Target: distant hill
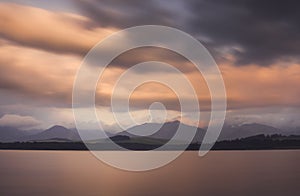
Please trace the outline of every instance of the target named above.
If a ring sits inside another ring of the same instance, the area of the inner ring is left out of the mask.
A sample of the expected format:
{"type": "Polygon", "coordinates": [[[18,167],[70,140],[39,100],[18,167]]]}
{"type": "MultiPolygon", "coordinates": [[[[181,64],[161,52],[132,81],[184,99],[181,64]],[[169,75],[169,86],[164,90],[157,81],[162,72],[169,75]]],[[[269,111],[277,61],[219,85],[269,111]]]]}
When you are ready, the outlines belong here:
{"type": "Polygon", "coordinates": [[[1,126],[0,129],[0,142],[12,142],[17,141],[21,138],[19,137],[24,137],[29,135],[31,133],[25,132],[27,131],[22,131],[16,128],[11,127],[7,127],[1,126]]]}
{"type": "Polygon", "coordinates": [[[73,141],[80,141],[80,137],[78,133],[62,126],[56,125],[44,131],[37,134],[26,136],[21,138],[22,141],[34,141],[45,140],[49,140],[55,138],[63,139],[73,141]]]}
{"type": "Polygon", "coordinates": [[[141,138],[141,136],[145,136],[147,138],[159,139],[164,140],[170,140],[175,134],[180,124],[186,132],[190,131],[194,131],[192,130],[197,129],[197,133],[192,142],[194,143],[202,141],[205,134],[205,130],[200,128],[193,127],[182,123],[179,122],[181,121],[173,121],[171,122],[167,122],[163,124],[155,123],[147,123],[140,125],[135,126],[117,134],[117,135],[121,135],[128,136],[131,138],[141,138]],[[155,130],[159,130],[155,132],[154,133],[155,130]]]}
{"type": "MultiPolygon", "coordinates": [[[[23,142],[30,141],[53,141],[53,139],[57,140],[58,141],[81,141],[81,139],[76,129],[69,129],[65,127],[59,125],[55,125],[45,130],[30,130],[22,131],[16,128],[10,127],[1,127],[0,125],[0,142],[14,142],[19,141],[23,142]]],[[[86,130],[86,138],[93,139],[98,139],[98,135],[96,130],[86,130]]],[[[114,134],[107,132],[106,133],[109,137],[114,136],[114,134]]]]}
{"type": "Polygon", "coordinates": [[[218,140],[220,141],[223,140],[227,140],[240,138],[244,138],[256,135],[262,134],[267,135],[278,134],[282,134],[287,135],[282,130],[271,126],[255,123],[251,123],[253,124],[232,125],[228,126],[225,125],[222,130],[220,136],[218,140]]]}
{"type": "MultiPolygon", "coordinates": [[[[235,139],[248,137],[261,134],[267,135],[278,134],[287,135],[296,134],[294,135],[300,134],[300,128],[297,132],[294,128],[292,132],[284,131],[280,129],[271,126],[255,123],[250,124],[234,125],[226,125],[224,126],[218,139],[218,141],[235,139]]],[[[151,138],[167,140],[171,139],[174,135],[180,123],[179,121],[174,121],[172,122],[168,122],[163,124],[153,123],[146,123],[141,125],[135,126],[125,131],[118,133],[118,135],[124,135],[128,136],[132,138],[141,137],[140,135],[147,135],[148,138],[151,138]],[[152,131],[159,129],[159,131],[149,135],[152,131]]],[[[201,128],[197,128],[197,133],[192,142],[194,143],[198,143],[202,141],[205,134],[206,130],[201,128]]],[[[188,125],[186,125],[181,123],[181,126],[187,131],[194,129],[196,128],[188,125]]]]}
{"type": "Polygon", "coordinates": [[[260,134],[258,135],[252,136],[244,138],[239,139],[231,140],[220,141],[215,144],[213,148],[215,150],[257,150],[284,149],[300,149],[300,135],[292,135],[286,136],[278,134],[268,135],[260,134]]]}
{"type": "Polygon", "coordinates": [[[300,127],[282,127],[281,130],[285,131],[283,132],[287,134],[284,135],[300,135],[300,127]]]}

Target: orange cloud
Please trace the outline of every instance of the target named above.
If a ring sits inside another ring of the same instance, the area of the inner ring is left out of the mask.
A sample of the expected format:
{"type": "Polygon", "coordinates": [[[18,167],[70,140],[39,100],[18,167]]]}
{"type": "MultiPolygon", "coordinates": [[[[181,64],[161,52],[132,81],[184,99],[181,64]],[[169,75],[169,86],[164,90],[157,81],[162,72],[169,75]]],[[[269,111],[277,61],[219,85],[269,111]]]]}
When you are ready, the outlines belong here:
{"type": "Polygon", "coordinates": [[[86,27],[90,22],[88,18],[78,15],[60,12],[54,12],[38,8],[8,3],[0,3],[0,35],[4,38],[15,42],[19,44],[46,50],[58,53],[69,53],[84,54],[95,44],[111,33],[115,31],[115,29],[103,28],[90,29],[86,27]]]}
{"type": "Polygon", "coordinates": [[[50,100],[54,102],[61,102],[63,103],[70,102],[72,86],[76,71],[80,64],[81,59],[77,56],[71,55],[59,55],[35,49],[17,46],[13,45],[8,42],[2,41],[0,48],[0,88],[12,91],[16,93],[22,94],[28,97],[37,99],[37,100],[46,102],[50,100]]]}
{"type": "Polygon", "coordinates": [[[300,94],[300,89],[296,86],[300,81],[300,64],[290,64],[278,63],[268,67],[263,67],[254,65],[248,66],[238,67],[227,65],[221,67],[222,72],[227,89],[227,94],[230,101],[228,105],[232,108],[241,107],[252,107],[275,106],[273,105],[282,106],[300,106],[300,102],[299,98],[300,94]]]}
{"type": "MultiPolygon", "coordinates": [[[[46,103],[57,104],[66,104],[70,106],[72,93],[73,81],[82,59],[76,55],[60,55],[35,49],[17,46],[3,40],[0,49],[0,87],[35,98],[46,103]]],[[[253,65],[249,66],[238,67],[227,64],[219,66],[223,75],[228,97],[228,109],[252,107],[275,106],[300,106],[299,98],[300,92],[296,85],[300,80],[300,65],[296,64],[284,65],[276,64],[269,67],[262,67],[253,65]]],[[[179,110],[178,100],[175,94],[165,86],[152,83],[140,86],[132,95],[131,100],[131,105],[140,108],[147,108],[153,101],[160,101],[166,104],[167,109],[179,110]]],[[[106,106],[110,105],[110,97],[114,84],[120,76],[126,69],[122,67],[111,67],[106,70],[97,90],[97,104],[106,106]]],[[[201,108],[206,110],[210,110],[210,95],[206,84],[202,76],[198,72],[190,71],[185,73],[193,85],[198,95],[201,108]]],[[[147,77],[151,78],[154,75],[161,77],[167,78],[171,81],[176,81],[177,75],[173,73],[161,72],[146,72],[141,75],[140,73],[134,73],[140,77],[147,77]]],[[[132,77],[132,80],[122,85],[125,93],[128,86],[138,78],[132,77]]],[[[186,95],[186,99],[189,100],[189,95],[186,95]]]]}

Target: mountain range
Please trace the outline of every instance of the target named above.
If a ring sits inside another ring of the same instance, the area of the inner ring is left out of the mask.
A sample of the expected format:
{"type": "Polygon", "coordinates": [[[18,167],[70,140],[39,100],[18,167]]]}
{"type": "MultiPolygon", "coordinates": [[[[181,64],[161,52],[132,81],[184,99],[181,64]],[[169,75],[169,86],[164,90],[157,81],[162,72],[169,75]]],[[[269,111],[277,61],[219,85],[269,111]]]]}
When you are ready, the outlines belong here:
{"type": "MultiPolygon", "coordinates": [[[[193,127],[179,122],[180,121],[173,121],[171,122],[167,122],[163,124],[155,123],[147,123],[130,128],[125,131],[114,134],[107,132],[107,135],[111,137],[120,136],[126,136],[132,138],[140,138],[144,136],[148,138],[157,139],[168,140],[172,138],[176,132],[179,125],[187,132],[189,131],[196,130],[196,134],[192,142],[197,143],[201,142],[204,136],[206,131],[205,129],[193,127]],[[157,132],[153,132],[154,130],[158,130],[157,132]]],[[[76,129],[68,129],[62,126],[56,125],[52,127],[43,131],[25,131],[19,130],[15,128],[9,127],[0,127],[0,142],[14,142],[18,141],[22,142],[29,141],[43,141],[52,140],[59,141],[81,141],[80,137],[76,129]]],[[[260,134],[268,135],[277,134],[288,135],[293,134],[295,135],[300,134],[300,129],[295,128],[290,131],[286,130],[282,130],[271,126],[255,123],[250,124],[234,125],[225,125],[223,128],[218,140],[230,140],[252,136],[260,134]]],[[[100,138],[94,138],[96,134],[91,130],[89,134],[91,139],[102,139],[100,138]]]]}

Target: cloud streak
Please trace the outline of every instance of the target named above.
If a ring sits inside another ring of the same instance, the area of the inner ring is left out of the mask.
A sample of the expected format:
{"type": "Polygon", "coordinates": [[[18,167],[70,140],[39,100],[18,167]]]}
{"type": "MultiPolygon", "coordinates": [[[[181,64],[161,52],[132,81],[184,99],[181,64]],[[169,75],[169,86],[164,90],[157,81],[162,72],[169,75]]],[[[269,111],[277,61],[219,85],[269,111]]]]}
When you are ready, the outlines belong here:
{"type": "Polygon", "coordinates": [[[5,126],[19,128],[25,129],[29,129],[36,128],[42,125],[42,122],[36,119],[31,116],[21,116],[13,114],[7,114],[0,118],[0,126],[5,126]]]}
{"type": "MultiPolygon", "coordinates": [[[[57,106],[62,107],[70,107],[71,101],[73,82],[75,78],[76,72],[80,65],[81,59],[75,55],[60,55],[34,49],[12,45],[8,42],[2,41],[0,48],[0,66],[1,70],[0,75],[0,86],[1,88],[35,100],[36,104],[57,106]]],[[[295,86],[300,80],[300,64],[289,64],[288,66],[283,63],[279,63],[268,67],[262,67],[255,65],[236,68],[236,67],[230,64],[223,64],[220,68],[223,75],[228,97],[229,108],[239,108],[269,106],[300,106],[299,100],[300,92],[295,86]]],[[[131,98],[132,106],[139,108],[147,108],[154,101],[161,101],[166,104],[167,108],[174,110],[179,110],[177,98],[171,90],[153,83],[139,87],[131,98]]],[[[104,106],[109,106],[110,102],[110,97],[114,84],[120,76],[126,69],[126,67],[111,67],[105,71],[102,79],[97,89],[97,104],[104,106]]],[[[197,93],[202,109],[210,109],[210,97],[208,89],[202,76],[191,69],[185,73],[193,85],[197,93]]],[[[122,84],[125,93],[132,83],[142,77],[160,77],[167,78],[171,81],[176,81],[177,75],[173,73],[145,71],[143,74],[134,71],[131,81],[122,84]]],[[[188,67],[193,65],[183,66],[188,67]]]]}
{"type": "Polygon", "coordinates": [[[89,23],[89,19],[85,17],[78,15],[66,13],[49,11],[42,9],[33,7],[7,3],[0,3],[0,35],[1,37],[14,42],[20,45],[23,45],[56,53],[73,53],[83,55],[94,45],[102,39],[114,31],[113,29],[105,28],[98,28],[90,29],[86,28],[86,24],[89,23]]]}

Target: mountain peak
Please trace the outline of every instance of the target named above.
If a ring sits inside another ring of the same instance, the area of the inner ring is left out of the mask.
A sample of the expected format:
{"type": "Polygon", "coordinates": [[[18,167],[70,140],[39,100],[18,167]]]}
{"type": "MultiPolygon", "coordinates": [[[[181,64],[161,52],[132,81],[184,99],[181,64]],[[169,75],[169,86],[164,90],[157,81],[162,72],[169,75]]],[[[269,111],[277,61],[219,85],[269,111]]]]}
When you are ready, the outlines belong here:
{"type": "Polygon", "coordinates": [[[80,140],[80,138],[77,132],[71,130],[66,128],[66,127],[59,125],[54,125],[48,129],[35,135],[32,135],[30,139],[33,140],[42,140],[54,138],[59,138],[73,140],[80,140]]]}
{"type": "Polygon", "coordinates": [[[59,125],[55,125],[47,129],[49,130],[52,129],[50,130],[55,129],[62,129],[67,130],[67,128],[63,126],[59,125]]]}
{"type": "MultiPolygon", "coordinates": [[[[184,124],[177,120],[173,121],[171,121],[159,124],[160,123],[147,123],[140,125],[135,126],[116,134],[117,135],[119,135],[128,136],[132,138],[145,136],[148,137],[158,139],[170,140],[175,135],[178,130],[179,125],[187,134],[189,131],[193,131],[196,130],[196,134],[193,140],[193,142],[197,142],[202,141],[203,135],[204,137],[205,130],[195,127],[184,124]]],[[[184,139],[186,135],[183,132],[181,135],[182,141],[186,141],[184,139]]]]}
{"type": "Polygon", "coordinates": [[[164,123],[166,124],[178,124],[182,123],[178,120],[173,120],[175,121],[170,121],[164,123]]]}

